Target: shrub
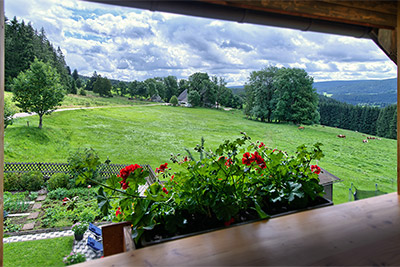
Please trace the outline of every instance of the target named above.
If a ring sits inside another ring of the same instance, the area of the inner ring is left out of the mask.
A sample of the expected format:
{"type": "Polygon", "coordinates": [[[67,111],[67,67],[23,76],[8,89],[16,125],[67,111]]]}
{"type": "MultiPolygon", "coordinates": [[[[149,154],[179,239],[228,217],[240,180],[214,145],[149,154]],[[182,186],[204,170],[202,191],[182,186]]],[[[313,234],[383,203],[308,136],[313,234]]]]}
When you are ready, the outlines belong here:
{"type": "Polygon", "coordinates": [[[56,173],[58,174],[54,174],[48,181],[48,189],[50,190],[54,190],[58,188],[69,188],[69,175],[68,175],[64,173],[56,173]]]}
{"type": "Polygon", "coordinates": [[[71,252],[71,254],[65,257],[63,261],[65,264],[66,265],[71,265],[84,262],[86,261],[86,259],[85,255],[81,254],[82,253],[77,253],[71,252]]]}
{"type": "Polygon", "coordinates": [[[173,95],[170,100],[169,103],[173,105],[173,106],[177,106],[178,104],[178,100],[176,96],[174,95],[173,95]]]}
{"type": "Polygon", "coordinates": [[[5,173],[4,180],[4,190],[7,191],[19,191],[23,190],[23,186],[21,174],[19,173],[5,173]]]}
{"type": "Polygon", "coordinates": [[[32,191],[36,191],[41,189],[41,188],[44,184],[44,179],[43,174],[39,171],[31,171],[22,175],[22,181],[24,189],[25,190],[32,191]]]}
{"type": "Polygon", "coordinates": [[[32,191],[36,191],[41,189],[41,188],[44,184],[44,179],[42,173],[39,171],[30,171],[32,172],[24,173],[9,173],[5,174],[4,183],[4,190],[7,191],[25,191],[23,190],[32,191]]]}
{"type": "Polygon", "coordinates": [[[86,96],[86,91],[82,88],[80,89],[79,90],[79,95],[84,96],[86,96]]]}
{"type": "Polygon", "coordinates": [[[80,185],[86,186],[89,184],[98,183],[99,178],[99,174],[98,167],[100,165],[100,161],[98,156],[94,149],[90,148],[90,149],[85,148],[84,150],[78,149],[75,153],[71,154],[68,160],[71,175],[74,177],[75,183],[77,185],[82,184],[80,185]]]}

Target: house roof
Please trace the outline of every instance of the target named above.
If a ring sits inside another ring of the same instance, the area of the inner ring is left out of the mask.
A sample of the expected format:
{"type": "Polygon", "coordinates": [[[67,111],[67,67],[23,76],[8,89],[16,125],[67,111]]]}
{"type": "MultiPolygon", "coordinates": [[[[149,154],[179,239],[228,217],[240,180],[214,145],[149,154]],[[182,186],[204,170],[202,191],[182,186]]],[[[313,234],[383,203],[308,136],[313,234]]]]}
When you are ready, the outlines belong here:
{"type": "Polygon", "coordinates": [[[334,175],[322,168],[321,169],[321,173],[319,175],[320,183],[318,184],[322,185],[326,185],[333,184],[333,183],[341,181],[341,179],[334,175]]]}
{"type": "Polygon", "coordinates": [[[186,88],[178,97],[178,101],[180,101],[187,102],[188,100],[188,91],[186,88]]]}

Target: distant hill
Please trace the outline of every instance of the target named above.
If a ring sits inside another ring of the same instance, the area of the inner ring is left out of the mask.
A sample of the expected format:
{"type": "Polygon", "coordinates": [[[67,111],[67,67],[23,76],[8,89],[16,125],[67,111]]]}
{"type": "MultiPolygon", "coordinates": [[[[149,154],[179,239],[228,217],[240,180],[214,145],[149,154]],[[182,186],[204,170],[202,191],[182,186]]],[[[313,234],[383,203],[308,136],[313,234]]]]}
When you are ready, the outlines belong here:
{"type": "MultiPolygon", "coordinates": [[[[339,101],[355,105],[367,105],[383,107],[397,102],[397,78],[392,79],[378,80],[365,80],[343,81],[338,81],[316,82],[312,85],[316,88],[318,94],[325,95],[339,101]]],[[[244,93],[244,86],[229,86],[234,94],[240,94],[244,93]]]]}
{"type": "Polygon", "coordinates": [[[337,100],[355,105],[359,104],[362,105],[367,105],[386,106],[397,102],[397,78],[392,79],[378,80],[366,80],[344,81],[315,82],[313,86],[317,89],[317,93],[329,96],[337,100]]]}
{"type": "Polygon", "coordinates": [[[227,87],[231,89],[233,94],[237,95],[241,95],[245,93],[243,84],[242,86],[228,86],[230,87],[227,87]]]}

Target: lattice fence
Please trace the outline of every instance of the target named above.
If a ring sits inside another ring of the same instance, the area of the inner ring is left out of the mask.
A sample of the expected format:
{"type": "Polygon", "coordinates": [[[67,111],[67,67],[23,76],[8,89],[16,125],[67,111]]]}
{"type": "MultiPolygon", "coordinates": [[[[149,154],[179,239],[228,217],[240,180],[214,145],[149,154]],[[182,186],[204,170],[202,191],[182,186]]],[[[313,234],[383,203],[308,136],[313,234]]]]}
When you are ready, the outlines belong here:
{"type": "MultiPolygon", "coordinates": [[[[69,163],[47,163],[35,162],[31,163],[11,162],[6,162],[4,172],[7,173],[25,173],[31,171],[40,171],[46,176],[51,176],[57,173],[69,173],[69,163]]],[[[127,166],[127,164],[101,164],[98,168],[100,176],[105,178],[109,177],[114,174],[118,175],[121,169],[127,166]]]]}

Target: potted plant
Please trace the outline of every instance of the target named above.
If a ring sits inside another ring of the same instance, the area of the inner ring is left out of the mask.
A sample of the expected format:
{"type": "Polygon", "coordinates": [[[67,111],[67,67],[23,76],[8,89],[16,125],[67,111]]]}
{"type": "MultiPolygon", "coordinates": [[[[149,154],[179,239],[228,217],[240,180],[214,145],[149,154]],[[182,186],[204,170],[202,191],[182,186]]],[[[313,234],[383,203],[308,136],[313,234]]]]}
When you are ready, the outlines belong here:
{"type": "MultiPolygon", "coordinates": [[[[137,164],[124,167],[118,176],[111,176],[99,190],[97,198],[101,210],[106,216],[111,211],[115,212],[114,222],[129,221],[132,225],[132,231],[137,247],[159,238],[174,238],[178,235],[189,234],[194,231],[206,231],[210,228],[226,227],[230,225],[255,220],[264,219],[281,214],[323,203],[323,188],[319,183],[320,168],[310,162],[323,158],[319,143],[310,148],[300,145],[294,156],[289,156],[286,152],[270,148],[261,142],[252,142],[250,137],[243,133],[241,137],[231,141],[227,140],[214,151],[204,149],[204,140],[193,149],[200,156],[196,157],[188,150],[188,156],[183,157],[171,154],[171,162],[180,165],[181,171],[173,173],[167,162],[156,169],[157,176],[164,182],[150,184],[142,194],[140,190],[146,185],[149,171],[137,164]]],[[[83,182],[87,179],[93,182],[88,175],[77,178],[83,182]]],[[[91,160],[87,165],[94,166],[91,160]]],[[[88,167],[84,170],[88,174],[88,167]]]]}
{"type": "Polygon", "coordinates": [[[72,231],[74,232],[74,236],[75,240],[79,241],[83,239],[84,234],[87,230],[88,228],[88,224],[86,223],[76,222],[72,227],[72,231]]]}

